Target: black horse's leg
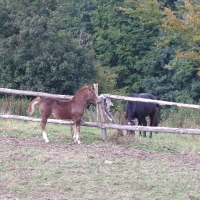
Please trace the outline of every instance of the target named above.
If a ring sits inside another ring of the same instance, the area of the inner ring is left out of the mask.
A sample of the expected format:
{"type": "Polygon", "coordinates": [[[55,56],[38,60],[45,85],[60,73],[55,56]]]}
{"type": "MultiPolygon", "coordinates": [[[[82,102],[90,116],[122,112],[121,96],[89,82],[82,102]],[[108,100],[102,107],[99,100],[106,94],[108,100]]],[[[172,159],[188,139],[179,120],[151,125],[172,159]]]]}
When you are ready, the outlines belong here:
{"type": "Polygon", "coordinates": [[[150,131],[149,139],[150,138],[152,138],[152,131],[150,131]]]}
{"type": "MultiPolygon", "coordinates": [[[[128,133],[130,135],[134,135],[135,133],[135,131],[131,130],[129,130],[128,133]]],[[[135,123],[133,119],[127,124],[131,125],[135,125],[135,123]]]]}
{"type": "MultiPolygon", "coordinates": [[[[150,126],[157,126],[157,119],[156,112],[151,115],[150,116],[150,126]]],[[[152,131],[150,131],[150,133],[149,137],[152,138],[152,131]]]]}
{"type": "MultiPolygon", "coordinates": [[[[138,118],[138,125],[141,126],[142,124],[142,120],[138,118]]],[[[139,136],[142,136],[142,134],[140,130],[139,132],[139,136]]]]}
{"type": "MultiPolygon", "coordinates": [[[[150,118],[150,126],[153,126],[153,121],[151,115],[150,118]]],[[[150,131],[149,138],[152,138],[152,131],[150,131]]]]}
{"type": "MultiPolygon", "coordinates": [[[[145,116],[141,121],[143,126],[147,126],[147,122],[145,118],[145,116]]],[[[146,131],[143,131],[143,137],[146,137],[146,131]]]]}

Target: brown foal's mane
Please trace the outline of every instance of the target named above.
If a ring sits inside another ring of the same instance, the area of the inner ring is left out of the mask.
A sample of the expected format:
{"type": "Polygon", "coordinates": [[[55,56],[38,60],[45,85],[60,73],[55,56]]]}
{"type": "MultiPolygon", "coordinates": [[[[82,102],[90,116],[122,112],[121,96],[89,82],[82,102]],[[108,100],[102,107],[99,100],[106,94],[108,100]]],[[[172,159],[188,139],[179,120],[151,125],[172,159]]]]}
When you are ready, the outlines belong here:
{"type": "Polygon", "coordinates": [[[91,91],[92,87],[91,85],[85,85],[83,86],[77,91],[73,97],[73,100],[77,94],[83,90],[88,89],[90,89],[91,91]]]}

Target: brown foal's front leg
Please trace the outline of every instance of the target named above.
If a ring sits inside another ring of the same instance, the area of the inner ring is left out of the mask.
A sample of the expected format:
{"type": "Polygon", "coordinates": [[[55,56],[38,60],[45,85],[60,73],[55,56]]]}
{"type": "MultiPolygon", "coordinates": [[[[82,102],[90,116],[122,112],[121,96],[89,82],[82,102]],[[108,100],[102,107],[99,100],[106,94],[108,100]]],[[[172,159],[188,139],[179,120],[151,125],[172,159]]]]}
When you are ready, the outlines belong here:
{"type": "Polygon", "coordinates": [[[74,133],[73,137],[75,145],[76,144],[81,144],[80,137],[80,125],[81,119],[75,119],[74,122],[74,133]]]}

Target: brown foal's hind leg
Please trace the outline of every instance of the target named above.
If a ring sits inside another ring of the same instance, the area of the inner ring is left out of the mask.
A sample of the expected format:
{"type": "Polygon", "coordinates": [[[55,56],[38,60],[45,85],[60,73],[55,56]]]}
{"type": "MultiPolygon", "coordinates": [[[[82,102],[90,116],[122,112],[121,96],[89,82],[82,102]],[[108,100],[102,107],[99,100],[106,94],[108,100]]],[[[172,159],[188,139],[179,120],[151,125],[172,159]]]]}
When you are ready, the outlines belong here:
{"type": "Polygon", "coordinates": [[[40,125],[42,129],[43,137],[46,143],[50,142],[49,141],[48,137],[47,136],[46,130],[45,126],[46,128],[47,118],[46,117],[42,117],[42,119],[40,125]]]}

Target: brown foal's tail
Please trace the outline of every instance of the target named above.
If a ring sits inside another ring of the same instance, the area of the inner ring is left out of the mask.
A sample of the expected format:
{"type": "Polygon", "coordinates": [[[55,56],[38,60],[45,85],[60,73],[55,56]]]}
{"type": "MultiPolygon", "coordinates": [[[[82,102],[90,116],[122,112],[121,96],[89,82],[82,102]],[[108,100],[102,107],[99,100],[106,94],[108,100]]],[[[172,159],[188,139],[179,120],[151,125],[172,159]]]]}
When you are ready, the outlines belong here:
{"type": "Polygon", "coordinates": [[[41,101],[41,98],[40,97],[36,97],[36,98],[32,100],[28,108],[28,111],[30,115],[34,112],[34,107],[37,103],[41,101]]]}

